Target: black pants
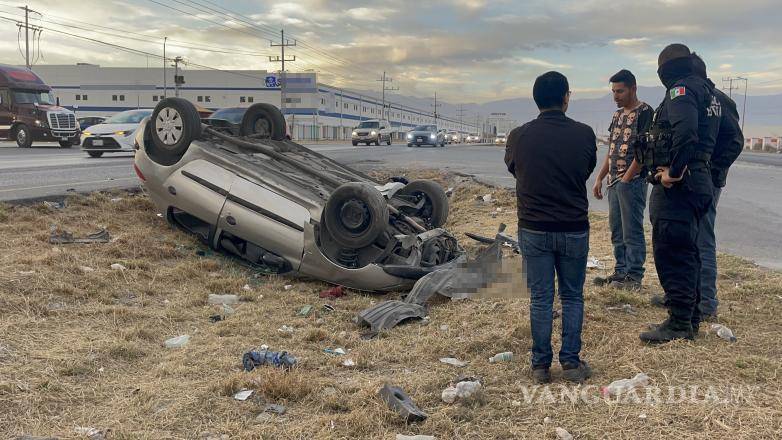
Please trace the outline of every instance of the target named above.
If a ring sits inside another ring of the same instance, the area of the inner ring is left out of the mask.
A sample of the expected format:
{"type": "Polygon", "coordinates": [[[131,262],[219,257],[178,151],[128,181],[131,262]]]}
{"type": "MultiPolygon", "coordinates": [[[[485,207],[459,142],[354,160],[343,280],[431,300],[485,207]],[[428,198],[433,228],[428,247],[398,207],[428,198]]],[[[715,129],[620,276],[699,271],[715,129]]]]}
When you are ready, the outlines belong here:
{"type": "Polygon", "coordinates": [[[660,282],[665,292],[665,298],[672,323],[682,329],[686,328],[689,324],[697,324],[701,321],[697,306],[700,301],[700,277],[701,263],[697,243],[700,219],[706,212],[713,196],[711,178],[707,168],[686,171],[684,179],[668,190],[661,185],[655,185],[650,196],[650,214],[653,231],[652,235],[655,264],[660,282]]]}

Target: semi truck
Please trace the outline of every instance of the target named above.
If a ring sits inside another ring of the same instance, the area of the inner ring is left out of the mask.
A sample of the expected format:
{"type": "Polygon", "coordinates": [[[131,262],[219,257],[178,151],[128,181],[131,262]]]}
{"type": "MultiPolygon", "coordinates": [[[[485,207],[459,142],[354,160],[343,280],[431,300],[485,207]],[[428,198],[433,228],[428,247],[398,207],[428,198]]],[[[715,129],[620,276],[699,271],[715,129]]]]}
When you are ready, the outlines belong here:
{"type": "Polygon", "coordinates": [[[30,148],[33,142],[58,142],[62,148],[68,148],[79,143],[80,131],[75,113],[58,105],[53,95],[52,90],[38,75],[26,68],[0,64],[0,140],[15,140],[19,148],[30,148]]]}

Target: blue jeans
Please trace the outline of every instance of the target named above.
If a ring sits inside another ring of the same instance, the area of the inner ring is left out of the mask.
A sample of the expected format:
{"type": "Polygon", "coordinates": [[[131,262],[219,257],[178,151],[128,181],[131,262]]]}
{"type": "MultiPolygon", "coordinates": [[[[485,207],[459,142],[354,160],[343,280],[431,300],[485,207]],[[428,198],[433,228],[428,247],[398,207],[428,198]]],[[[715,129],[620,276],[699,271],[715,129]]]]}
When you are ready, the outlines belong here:
{"type": "Polygon", "coordinates": [[[553,304],[555,289],[554,281],[556,272],[558,288],[562,309],[562,345],[559,354],[560,364],[580,365],[581,338],[584,306],[583,293],[589,244],[589,231],[571,233],[557,232],[542,232],[519,228],[519,239],[523,261],[523,270],[526,271],[527,285],[531,295],[530,310],[531,333],[533,341],[531,362],[533,368],[542,367],[550,367],[553,355],[551,344],[551,338],[553,323],[553,304]]]}
{"type": "Polygon", "coordinates": [[[639,177],[628,183],[617,182],[608,188],[609,218],[611,233],[611,238],[616,263],[614,272],[621,275],[627,275],[638,281],[642,280],[645,271],[644,266],[646,258],[646,248],[644,230],[644,212],[646,204],[648,184],[645,179],[639,177]]]}
{"type": "Polygon", "coordinates": [[[717,205],[721,192],[721,188],[714,186],[714,192],[713,201],[704,215],[701,219],[698,240],[697,242],[701,259],[700,287],[701,293],[700,308],[700,312],[704,314],[716,315],[718,306],[716,281],[717,280],[716,242],[715,229],[716,211],[717,205]]]}

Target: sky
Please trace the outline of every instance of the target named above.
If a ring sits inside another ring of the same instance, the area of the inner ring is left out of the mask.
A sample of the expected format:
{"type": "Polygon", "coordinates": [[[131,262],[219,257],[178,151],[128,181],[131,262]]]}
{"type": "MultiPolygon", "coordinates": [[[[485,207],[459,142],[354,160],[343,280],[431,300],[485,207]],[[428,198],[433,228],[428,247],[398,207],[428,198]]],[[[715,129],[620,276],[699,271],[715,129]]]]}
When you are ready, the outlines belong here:
{"type": "MultiPolygon", "coordinates": [[[[750,95],[782,94],[782,6],[778,0],[622,0],[406,0],[384,1],[332,0],[233,0],[121,0],[31,1],[26,3],[40,14],[31,14],[31,23],[44,28],[32,51],[37,64],[69,64],[85,62],[109,66],[159,66],[164,37],[168,37],[167,56],[182,56],[186,62],[222,69],[280,69],[279,63],[269,63],[268,55],[280,55],[280,47],[270,47],[270,39],[279,40],[280,28],[297,46],[286,48],[286,56],[295,56],[297,61],[286,64],[287,71],[317,70],[323,83],[357,89],[380,90],[378,80],[384,70],[393,82],[385,84],[408,96],[437,96],[454,103],[480,103],[530,95],[535,76],[552,69],[568,76],[574,99],[608,94],[608,77],[623,67],[635,72],[640,85],[657,87],[656,62],[658,52],[668,43],[683,42],[702,55],[708,64],[710,76],[721,86],[723,77],[748,77],[750,95]],[[142,51],[150,55],[131,53],[84,38],[142,51]]],[[[12,0],[0,0],[0,63],[23,64],[16,23],[23,13],[12,0]]]]}

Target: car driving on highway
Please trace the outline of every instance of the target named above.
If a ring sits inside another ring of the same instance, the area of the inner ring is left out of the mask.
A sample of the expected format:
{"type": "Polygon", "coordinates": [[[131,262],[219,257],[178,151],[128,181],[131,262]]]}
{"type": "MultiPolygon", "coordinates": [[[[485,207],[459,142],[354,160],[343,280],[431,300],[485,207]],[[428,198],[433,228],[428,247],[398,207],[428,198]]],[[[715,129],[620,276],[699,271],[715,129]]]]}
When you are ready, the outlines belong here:
{"type": "Polygon", "coordinates": [[[496,145],[500,145],[505,146],[507,141],[507,137],[505,133],[498,133],[495,138],[494,142],[496,145]]]}
{"type": "Polygon", "coordinates": [[[389,122],[385,120],[380,120],[375,119],[363,121],[352,131],[351,137],[352,145],[356,147],[359,143],[363,143],[367,145],[374,143],[379,146],[381,143],[385,143],[390,146],[392,143],[392,130],[389,122]]]}
{"type": "Polygon", "coordinates": [[[448,216],[448,200],[442,187],[430,180],[380,182],[294,142],[286,140],[283,115],[271,104],[254,104],[244,112],[238,137],[202,124],[194,107],[188,100],[166,97],[136,131],[134,168],[158,210],[173,225],[194,234],[210,247],[249,262],[252,266],[274,273],[295,272],[332,283],[363,290],[392,290],[411,287],[417,279],[430,272],[455,265],[467,258],[455,238],[442,227],[448,216]]]}
{"type": "Polygon", "coordinates": [[[83,151],[87,152],[89,156],[96,158],[101,156],[107,152],[134,152],[133,136],[138,128],[142,120],[152,114],[153,109],[139,109],[137,110],[129,110],[118,113],[99,124],[90,127],[82,133],[81,143],[83,151]]]}
{"type": "Polygon", "coordinates": [[[446,143],[446,134],[444,130],[438,130],[437,126],[433,125],[421,125],[414,128],[414,129],[407,133],[406,138],[408,147],[429,145],[437,147],[444,147],[446,143]]]}

